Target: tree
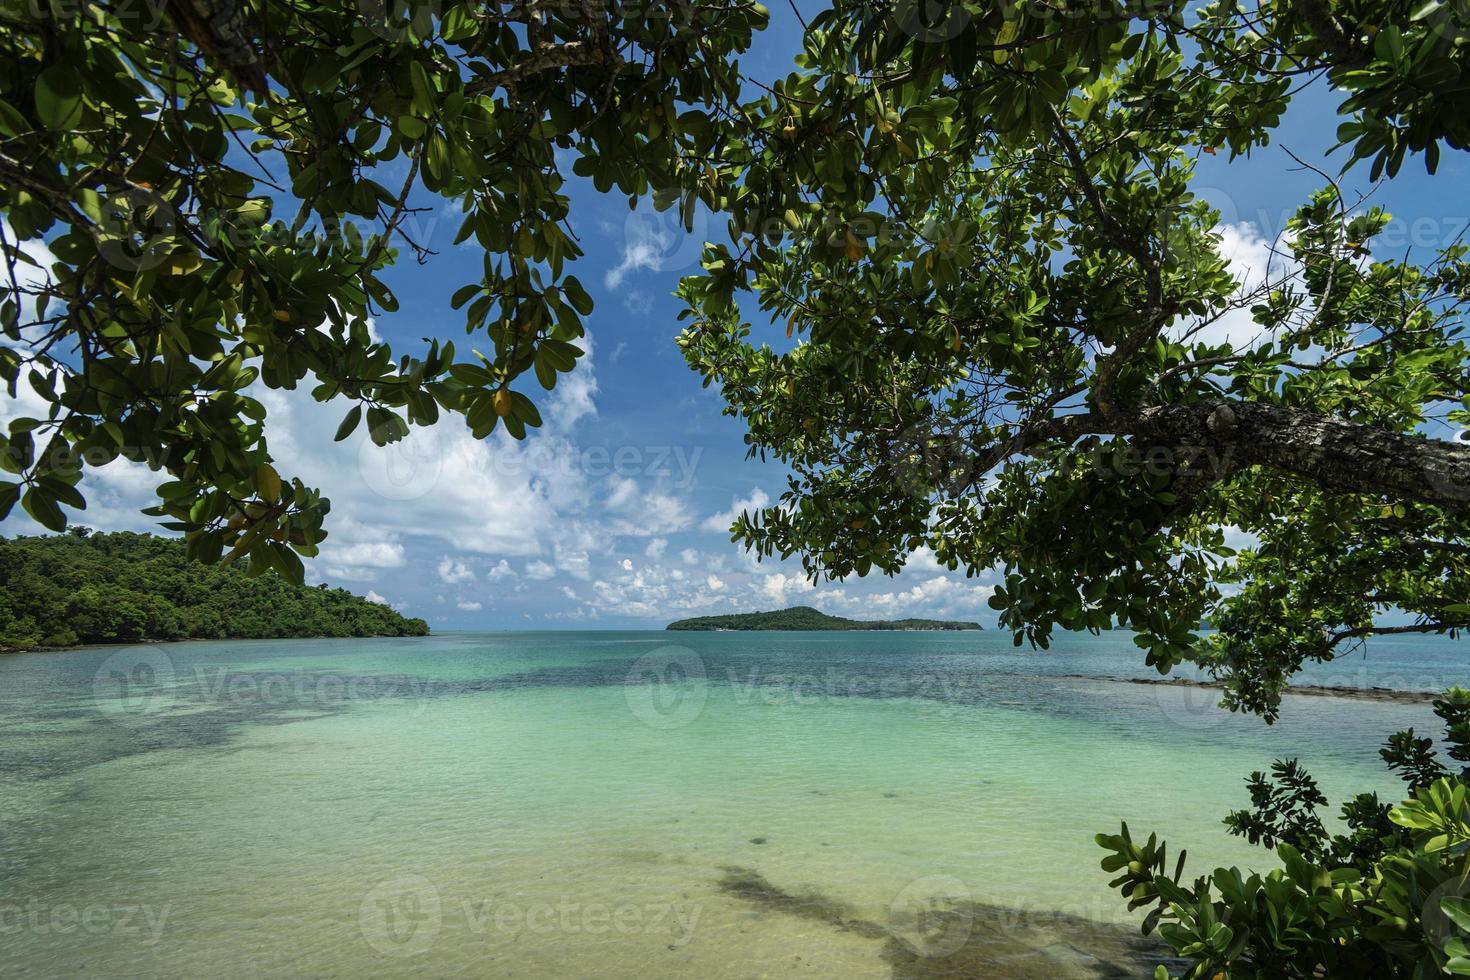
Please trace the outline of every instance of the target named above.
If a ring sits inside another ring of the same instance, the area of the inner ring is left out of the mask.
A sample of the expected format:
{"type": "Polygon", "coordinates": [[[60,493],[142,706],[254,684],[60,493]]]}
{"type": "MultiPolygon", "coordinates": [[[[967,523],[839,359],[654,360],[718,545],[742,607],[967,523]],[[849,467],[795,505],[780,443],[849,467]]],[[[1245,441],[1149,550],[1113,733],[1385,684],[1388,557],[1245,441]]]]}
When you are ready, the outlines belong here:
{"type": "Polygon", "coordinates": [[[346,591],[288,583],[275,573],[252,576],[242,565],[201,569],[180,540],[127,532],[84,534],[70,534],[0,539],[0,649],[187,639],[343,636],[416,636],[428,634],[427,623],[346,591]]]}
{"type": "Polygon", "coordinates": [[[26,383],[48,404],[42,417],[16,419],[0,441],[0,465],[19,479],[0,482],[0,518],[17,502],[46,528],[65,527],[65,508],[84,508],[82,470],[123,456],[167,474],[155,512],[189,537],[191,555],[206,561],[248,554],[251,569],[301,578],[301,555],[315,555],[329,501],[277,469],[268,449],[264,407],[244,390],[257,381],[275,389],[310,383],[315,398],[349,401],[339,439],[364,423],[376,444],[390,443],[446,412],[461,414],[480,438],[501,424],[516,438],[541,421],[533,401],[510,384],[530,370],[547,390],[574,367],[590,298],[566,266],[581,250],[564,225],[569,214],[558,152],[600,189],[635,195],[676,186],[709,195],[701,160],[716,138],[711,116],[737,92],[735,57],[767,17],[754,0],[591,2],[424,0],[344,4],[299,0],[173,0],[159,4],[11,4],[0,17],[0,237],[9,283],[0,311],[0,371],[12,397],[26,383]],[[485,249],[482,277],[453,294],[477,349],[463,361],[447,339],[403,357],[369,338],[368,317],[398,307],[381,274],[405,248],[423,262],[439,243],[418,240],[410,218],[426,206],[462,209],[456,244],[472,237],[485,249]],[[34,256],[42,239],[56,260],[41,268],[34,256]]]}
{"type": "MultiPolygon", "coordinates": [[[[1109,852],[1102,864],[1133,909],[1148,909],[1144,929],[1157,932],[1191,967],[1182,975],[1189,980],[1330,977],[1336,980],[1428,980],[1433,977],[1470,974],[1470,882],[1466,862],[1470,847],[1470,781],[1463,766],[1454,772],[1439,761],[1431,739],[1407,730],[1393,735],[1380,755],[1411,787],[1411,797],[1396,807],[1381,803],[1376,794],[1360,794],[1341,806],[1344,833],[1330,834],[1315,811],[1327,802],[1311,776],[1290,760],[1276,763],[1271,778],[1257,772],[1250,777],[1253,809],[1229,816],[1231,831],[1276,851],[1282,866],[1263,875],[1226,867],[1184,882],[1185,853],[1170,866],[1167,845],[1154,838],[1136,842],[1125,824],[1118,835],[1098,835],[1098,843],[1109,852]]],[[[1455,687],[1433,705],[1444,725],[1449,757],[1463,764],[1470,758],[1470,692],[1455,687]]],[[[1161,965],[1160,980],[1170,975],[1161,965]]]]}
{"type": "Polygon", "coordinates": [[[1190,191],[1200,153],[1242,155],[1269,142],[1296,88],[1320,78],[1343,93],[1342,162],[1391,176],[1412,156],[1434,171],[1443,148],[1466,148],[1469,24],[1460,6],[1277,0],[1247,10],[1225,0],[1193,14],[1183,4],[948,7],[893,31],[891,12],[843,2],[810,21],[802,71],[742,108],[744,180],[728,202],[736,241],[706,249],[703,273],[680,284],[691,325],[679,338],[689,362],[748,425],[750,452],[782,459],[794,472],[779,503],[735,522],[733,536],[761,555],[798,555],[814,578],[896,571],[922,545],[950,568],[1004,571],[991,603],[1017,639],[1046,646],[1051,631],[1131,627],[1160,673],[1192,659],[1225,681],[1227,703],[1274,716],[1282,687],[1304,661],[1329,659],[1369,634],[1391,631],[1445,632],[1470,625],[1470,448],[1447,431],[1470,420],[1470,360],[1462,329],[1470,279],[1464,245],[1450,241],[1436,255],[1384,257],[1371,250],[1389,215],[1349,197],[1323,169],[1323,190],[1301,206],[1278,244],[1270,282],[1244,295],[1218,250],[1217,213],[1190,191]],[[757,343],[742,304],[747,294],[791,343],[757,343]],[[1222,317],[1249,310],[1253,337],[1222,329],[1222,317]],[[1249,548],[1226,546],[1232,527],[1255,537],[1249,548]],[[1390,609],[1411,613],[1412,623],[1379,625],[1390,609]]]}

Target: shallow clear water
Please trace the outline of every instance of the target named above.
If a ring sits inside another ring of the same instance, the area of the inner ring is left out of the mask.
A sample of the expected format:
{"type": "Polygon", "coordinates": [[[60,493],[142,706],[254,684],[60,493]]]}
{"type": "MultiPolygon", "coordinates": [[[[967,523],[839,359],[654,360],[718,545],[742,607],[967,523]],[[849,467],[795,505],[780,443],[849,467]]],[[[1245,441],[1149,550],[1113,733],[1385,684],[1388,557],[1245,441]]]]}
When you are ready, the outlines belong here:
{"type": "MultiPolygon", "coordinates": [[[[1208,691],[1122,684],[1116,678],[1149,676],[1128,634],[1063,638],[1049,654],[1014,648],[1001,634],[687,634],[619,633],[453,634],[410,640],[263,641],[106,648],[0,658],[0,976],[528,976],[1101,977],[1151,974],[1131,932],[1091,924],[1131,922],[1107,884],[1092,835],[1128,823],[1188,846],[1195,871],[1219,862],[1268,864],[1268,856],[1224,834],[1219,818],[1246,800],[1241,778],[1281,756],[1301,757],[1334,800],[1361,789],[1399,794],[1376,757],[1384,736],[1401,727],[1434,728],[1428,707],[1293,696],[1275,727],[1218,711],[1208,691]]],[[[1443,639],[1376,642],[1367,655],[1314,669],[1311,682],[1432,690],[1465,677],[1468,648],[1443,639]]]]}

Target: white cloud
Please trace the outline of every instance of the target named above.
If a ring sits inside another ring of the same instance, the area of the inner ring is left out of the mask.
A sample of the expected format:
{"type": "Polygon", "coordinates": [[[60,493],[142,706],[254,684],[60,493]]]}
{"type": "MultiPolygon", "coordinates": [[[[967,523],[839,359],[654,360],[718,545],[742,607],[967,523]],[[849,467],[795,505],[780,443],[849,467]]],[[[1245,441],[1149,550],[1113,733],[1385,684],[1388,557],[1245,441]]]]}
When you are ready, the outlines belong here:
{"type": "Polygon", "coordinates": [[[1248,350],[1258,345],[1266,336],[1266,329],[1254,321],[1249,308],[1255,303],[1253,297],[1266,288],[1277,285],[1294,273],[1286,258],[1274,250],[1273,246],[1250,221],[1219,224],[1214,230],[1220,238],[1218,248],[1238,286],[1236,300],[1212,322],[1195,330],[1196,320],[1187,320],[1175,325],[1169,332],[1176,340],[1188,336],[1188,343],[1203,343],[1213,346],[1228,344],[1236,351],[1248,350]]]}
{"type": "MultiPolygon", "coordinates": [[[[20,242],[7,219],[0,218],[0,230],[3,234],[4,241],[16,249],[21,255],[35,263],[35,266],[23,260],[17,263],[15,270],[16,281],[23,289],[41,289],[52,281],[51,266],[57,262],[56,256],[42,240],[33,239],[20,242]]],[[[9,286],[8,275],[5,285],[9,286]]]]}
{"type": "Polygon", "coordinates": [[[440,562],[437,569],[439,578],[446,584],[458,584],[475,580],[476,574],[465,562],[446,556],[440,562]]]}
{"type": "Polygon", "coordinates": [[[715,575],[711,574],[706,579],[706,583],[709,589],[714,592],[724,591],[726,583],[715,575]]]}
{"type": "Polygon", "coordinates": [[[515,576],[514,570],[505,559],[502,559],[487,573],[487,577],[492,580],[497,580],[515,576]]]}
{"type": "Polygon", "coordinates": [[[631,571],[633,568],[633,562],[629,559],[624,559],[619,562],[619,566],[626,571],[631,571]]]}
{"type": "Polygon", "coordinates": [[[479,611],[483,608],[481,603],[477,601],[460,601],[456,604],[458,609],[464,611],[479,611]]]}
{"type": "Polygon", "coordinates": [[[798,575],[788,575],[782,572],[764,575],[760,585],[760,594],[772,602],[781,605],[786,603],[796,595],[812,591],[815,587],[805,578],[798,575]]]}
{"type": "Polygon", "coordinates": [[[680,553],[680,559],[687,565],[695,565],[699,563],[700,559],[700,554],[696,549],[690,548],[685,548],[680,553]]]}
{"type": "Polygon", "coordinates": [[[813,601],[831,612],[863,618],[884,618],[939,617],[976,621],[986,614],[988,597],[994,592],[994,585],[978,585],[966,580],[939,576],[934,576],[906,590],[875,593],[850,592],[831,589],[818,592],[813,601]]]}
{"type": "Polygon", "coordinates": [[[659,250],[655,242],[648,240],[637,240],[626,243],[622,259],[617,266],[607,272],[604,277],[604,284],[609,289],[618,289],[628,274],[639,269],[657,269],[659,264],[659,250]]]}
{"type": "Polygon", "coordinates": [[[533,580],[546,580],[555,576],[556,570],[550,563],[540,560],[535,560],[528,563],[525,567],[525,576],[533,580]]]}
{"type": "Polygon", "coordinates": [[[369,601],[386,606],[391,605],[388,599],[373,590],[369,590],[365,597],[369,601]]]}
{"type": "Polygon", "coordinates": [[[747,497],[733,499],[731,507],[724,511],[711,515],[699,525],[705,530],[728,533],[731,526],[742,512],[753,511],[766,507],[770,502],[769,496],[760,488],[754,488],[747,497]]]}
{"type": "Polygon", "coordinates": [[[661,559],[666,550],[668,543],[667,538],[657,537],[650,541],[646,547],[644,553],[647,558],[656,561],[661,559]]]}
{"type": "Polygon", "coordinates": [[[590,556],[586,550],[571,550],[558,545],[556,552],[556,565],[557,569],[575,578],[585,580],[590,577],[590,556]]]}

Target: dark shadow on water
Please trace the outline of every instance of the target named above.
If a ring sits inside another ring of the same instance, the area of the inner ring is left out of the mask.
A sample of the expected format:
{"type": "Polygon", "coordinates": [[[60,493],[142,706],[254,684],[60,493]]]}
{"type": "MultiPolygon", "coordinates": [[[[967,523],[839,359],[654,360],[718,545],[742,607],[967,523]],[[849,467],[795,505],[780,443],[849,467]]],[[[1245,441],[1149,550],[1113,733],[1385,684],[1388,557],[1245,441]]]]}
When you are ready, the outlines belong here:
{"type": "Polygon", "coordinates": [[[753,868],[727,866],[722,869],[725,873],[719,883],[720,890],[764,909],[822,923],[867,938],[879,939],[888,937],[888,931],[880,925],[857,918],[849,906],[815,892],[791,893],[782,890],[772,884],[753,868]]]}
{"type": "Polygon", "coordinates": [[[1105,924],[1062,913],[1033,912],[977,903],[935,901],[936,912],[926,920],[923,941],[913,941],[888,927],[859,917],[851,906],[812,890],[791,893],[771,883],[754,868],[726,866],[718,885],[722,892],[766,910],[828,925],[837,930],[884,942],[877,954],[891,967],[893,980],[1145,980],[1152,977],[1156,966],[1162,963],[1179,973],[1186,964],[1167,955],[1167,948],[1127,927],[1105,924]]]}

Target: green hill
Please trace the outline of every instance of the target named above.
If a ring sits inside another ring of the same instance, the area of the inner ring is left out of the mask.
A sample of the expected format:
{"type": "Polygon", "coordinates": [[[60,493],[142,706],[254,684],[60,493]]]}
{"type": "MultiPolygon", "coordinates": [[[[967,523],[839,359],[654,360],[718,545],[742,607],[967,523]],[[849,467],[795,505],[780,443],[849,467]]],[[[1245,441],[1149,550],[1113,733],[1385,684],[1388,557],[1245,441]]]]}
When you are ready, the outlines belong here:
{"type": "Polygon", "coordinates": [[[915,618],[887,621],[861,621],[827,615],[812,607],[798,606],[777,611],[698,617],[669,623],[667,630],[711,631],[724,630],[754,631],[763,630],[801,630],[892,631],[915,630],[982,630],[980,623],[929,620],[915,618]]]}
{"type": "Polygon", "coordinates": [[[184,639],[391,636],[427,635],[425,620],[405,617],[391,609],[338,588],[290,585],[273,572],[251,579],[241,567],[205,567],[187,558],[182,540],[137,533],[89,533],[82,528],[65,535],[0,539],[0,648],[27,648],[92,643],[117,643],[184,639]]]}

